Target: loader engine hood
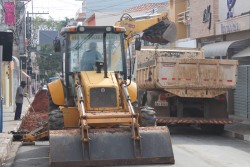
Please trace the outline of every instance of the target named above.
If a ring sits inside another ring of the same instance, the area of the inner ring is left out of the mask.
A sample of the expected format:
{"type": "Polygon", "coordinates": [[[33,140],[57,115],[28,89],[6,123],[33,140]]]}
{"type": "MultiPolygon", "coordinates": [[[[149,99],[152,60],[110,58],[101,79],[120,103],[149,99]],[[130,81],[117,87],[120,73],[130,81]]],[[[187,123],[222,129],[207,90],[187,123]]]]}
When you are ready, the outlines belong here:
{"type": "Polygon", "coordinates": [[[108,78],[104,78],[104,75],[102,71],[102,73],[98,73],[94,71],[88,71],[86,72],[81,72],[80,75],[81,79],[81,83],[84,95],[86,108],[88,110],[101,110],[99,111],[106,110],[111,110],[118,109],[119,107],[119,87],[114,73],[112,72],[108,72],[108,78]]]}

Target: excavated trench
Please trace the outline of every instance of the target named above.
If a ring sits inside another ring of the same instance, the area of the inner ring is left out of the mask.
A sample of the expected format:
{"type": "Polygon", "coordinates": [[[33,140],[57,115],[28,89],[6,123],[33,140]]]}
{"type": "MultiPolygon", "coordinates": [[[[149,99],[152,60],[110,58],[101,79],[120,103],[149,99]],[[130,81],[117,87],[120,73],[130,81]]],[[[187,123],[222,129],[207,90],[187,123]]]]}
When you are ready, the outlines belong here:
{"type": "Polygon", "coordinates": [[[28,112],[24,118],[22,120],[21,127],[20,125],[19,131],[31,131],[41,126],[43,123],[48,122],[48,92],[44,90],[38,91],[31,105],[32,107],[29,108],[28,112]]]}

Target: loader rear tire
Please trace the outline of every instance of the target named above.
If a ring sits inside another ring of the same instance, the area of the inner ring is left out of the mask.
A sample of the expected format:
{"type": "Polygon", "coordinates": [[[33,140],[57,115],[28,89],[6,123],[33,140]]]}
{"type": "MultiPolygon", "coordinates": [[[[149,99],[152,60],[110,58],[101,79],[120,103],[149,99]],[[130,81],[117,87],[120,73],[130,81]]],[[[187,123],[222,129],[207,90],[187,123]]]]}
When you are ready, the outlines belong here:
{"type": "Polygon", "coordinates": [[[49,112],[49,126],[50,130],[59,130],[63,129],[64,125],[63,115],[62,111],[58,109],[55,109],[49,112]]]}

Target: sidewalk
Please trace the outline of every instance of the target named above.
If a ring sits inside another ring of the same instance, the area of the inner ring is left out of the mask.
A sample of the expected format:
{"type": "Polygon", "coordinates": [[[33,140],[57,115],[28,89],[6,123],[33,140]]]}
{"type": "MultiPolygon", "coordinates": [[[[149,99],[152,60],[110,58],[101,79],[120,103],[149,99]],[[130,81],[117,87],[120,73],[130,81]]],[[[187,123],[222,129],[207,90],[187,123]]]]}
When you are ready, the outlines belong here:
{"type": "MultiPolygon", "coordinates": [[[[21,124],[21,120],[15,121],[14,120],[15,111],[14,113],[15,108],[15,105],[8,107],[3,106],[3,133],[0,133],[0,167],[8,154],[10,147],[12,143],[13,135],[8,133],[11,131],[17,131],[19,128],[21,124]]],[[[21,118],[23,118],[27,112],[30,106],[29,102],[28,102],[27,98],[24,98],[23,103],[22,114],[21,118]]],[[[31,104],[34,98],[35,97],[30,97],[32,98],[28,98],[31,104]]]]}
{"type": "Polygon", "coordinates": [[[225,130],[224,135],[226,136],[235,138],[243,140],[250,142],[250,119],[248,119],[233,115],[230,115],[229,118],[233,120],[233,123],[225,126],[225,130]]]}
{"type": "MultiPolygon", "coordinates": [[[[7,133],[11,131],[16,131],[18,130],[20,125],[21,125],[21,120],[19,121],[14,121],[14,109],[15,105],[10,107],[3,107],[3,133],[0,133],[0,166],[4,161],[9,152],[10,147],[12,143],[12,138],[13,138],[12,134],[7,133]]],[[[230,119],[232,119],[234,123],[225,126],[225,131],[223,135],[229,137],[237,138],[243,140],[250,142],[250,120],[249,120],[239,117],[232,115],[230,115],[230,119]]],[[[22,113],[22,117],[26,114],[30,106],[29,101],[25,98],[24,97],[24,101],[22,113]]],[[[34,97],[33,97],[28,100],[32,103],[34,99],[34,97]]]]}

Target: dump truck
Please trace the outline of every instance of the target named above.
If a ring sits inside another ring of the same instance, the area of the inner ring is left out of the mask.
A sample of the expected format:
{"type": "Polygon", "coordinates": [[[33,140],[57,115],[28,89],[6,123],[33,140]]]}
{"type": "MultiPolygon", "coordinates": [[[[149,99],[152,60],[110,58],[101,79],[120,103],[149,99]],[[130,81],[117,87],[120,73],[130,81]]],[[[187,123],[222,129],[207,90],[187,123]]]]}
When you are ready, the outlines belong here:
{"type": "Polygon", "coordinates": [[[194,124],[199,125],[204,132],[213,133],[219,133],[223,132],[225,123],[226,124],[232,123],[228,116],[227,107],[227,91],[235,88],[237,80],[237,68],[238,62],[237,60],[215,59],[205,59],[204,53],[202,49],[174,48],[164,48],[142,47],[144,48],[137,52],[137,59],[136,82],[141,90],[147,91],[141,96],[144,96],[142,103],[152,107],[155,109],[158,124],[169,124],[173,123],[182,124],[194,124]]]}
{"type": "Polygon", "coordinates": [[[174,158],[169,131],[167,127],[159,127],[155,126],[147,127],[141,127],[138,122],[138,115],[134,110],[132,103],[137,99],[137,87],[135,83],[128,81],[124,40],[125,29],[123,27],[111,26],[74,26],[63,28],[61,32],[63,39],[57,38],[54,41],[54,50],[62,53],[63,59],[63,68],[62,79],[56,80],[48,84],[49,100],[49,143],[50,141],[49,155],[50,167],[61,166],[72,166],[76,167],[89,166],[98,166],[144,164],[168,163],[173,164],[174,158]]]}
{"type": "Polygon", "coordinates": [[[170,42],[174,42],[176,38],[176,25],[168,19],[167,13],[162,13],[137,17],[133,17],[125,13],[121,19],[114,24],[126,27],[127,44],[125,48],[129,48],[134,40],[136,53],[134,67],[132,62],[132,68],[131,77],[135,78],[138,88],[138,99],[140,106],[148,106],[149,110],[144,108],[139,112],[149,111],[150,114],[145,114],[144,125],[153,124],[146,121],[152,121],[153,117],[148,116],[156,112],[156,121],[158,125],[163,125],[175,123],[178,124],[195,124],[200,126],[205,132],[212,133],[223,133],[224,125],[232,122],[228,119],[227,106],[227,99],[226,95],[227,91],[235,88],[237,79],[237,66],[238,62],[236,60],[206,59],[202,50],[198,49],[180,48],[172,48],[162,45],[170,42]],[[149,42],[150,46],[141,46],[142,40],[149,42]]]}

